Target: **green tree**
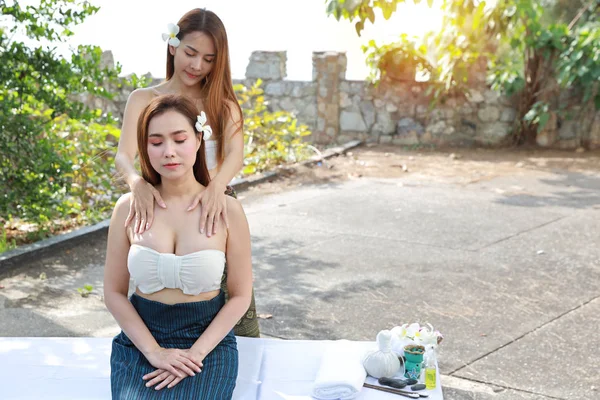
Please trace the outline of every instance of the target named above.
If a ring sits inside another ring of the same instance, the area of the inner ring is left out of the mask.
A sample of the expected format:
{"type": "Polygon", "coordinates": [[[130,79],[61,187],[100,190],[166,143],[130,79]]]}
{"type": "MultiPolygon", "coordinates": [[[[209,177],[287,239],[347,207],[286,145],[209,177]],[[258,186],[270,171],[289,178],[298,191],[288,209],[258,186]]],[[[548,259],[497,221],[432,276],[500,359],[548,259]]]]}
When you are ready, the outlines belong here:
{"type": "MultiPolygon", "coordinates": [[[[513,133],[514,143],[533,142],[538,131],[558,115],[567,116],[565,104],[558,102],[558,93],[564,88],[576,94],[571,100],[600,108],[600,94],[597,87],[600,77],[600,0],[498,0],[489,4],[479,0],[443,0],[442,8],[444,12],[443,26],[439,32],[427,34],[423,43],[411,43],[408,47],[405,38],[395,43],[379,45],[373,42],[364,48],[373,76],[377,79],[384,75],[390,53],[404,52],[405,58],[426,59],[428,63],[421,63],[421,67],[429,72],[431,85],[435,101],[449,94],[464,93],[468,87],[470,72],[475,63],[482,59],[488,61],[488,78],[493,88],[509,95],[519,94],[518,116],[513,133]]],[[[355,22],[356,31],[360,35],[366,21],[375,22],[374,8],[380,9],[385,19],[389,19],[404,0],[326,0],[328,14],[355,22]]],[[[416,5],[421,0],[413,0],[416,5]]]]}
{"type": "Polygon", "coordinates": [[[36,5],[25,5],[18,1],[0,0],[0,80],[3,84],[0,89],[0,218],[6,220],[17,218],[42,225],[50,223],[55,219],[79,219],[86,210],[97,211],[102,208],[102,201],[112,202],[100,196],[106,189],[106,181],[110,182],[113,164],[110,150],[119,134],[112,116],[86,106],[81,99],[91,96],[111,98],[115,89],[126,82],[119,78],[120,67],[102,65],[102,49],[94,46],[79,46],[66,57],[59,55],[56,45],[67,41],[73,34],[71,29],[99,10],[86,1],[64,0],[42,0],[36,5]]]}
{"type": "Polygon", "coordinates": [[[244,129],[245,151],[243,175],[249,175],[271,169],[280,165],[302,161],[314,154],[313,149],[304,139],[311,134],[307,126],[299,123],[292,113],[284,111],[269,111],[263,95],[262,82],[259,78],[252,86],[247,87],[240,84],[234,86],[238,100],[242,108],[244,119],[244,129]]]}

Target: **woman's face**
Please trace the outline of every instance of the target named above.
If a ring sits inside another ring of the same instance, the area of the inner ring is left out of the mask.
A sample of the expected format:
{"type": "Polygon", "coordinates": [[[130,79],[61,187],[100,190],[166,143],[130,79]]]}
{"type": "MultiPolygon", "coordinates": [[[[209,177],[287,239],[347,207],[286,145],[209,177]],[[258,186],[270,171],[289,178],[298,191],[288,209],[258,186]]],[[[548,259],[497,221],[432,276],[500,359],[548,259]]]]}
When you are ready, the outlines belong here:
{"type": "Polygon", "coordinates": [[[212,38],[203,32],[191,32],[184,36],[177,48],[169,45],[169,49],[174,58],[174,71],[186,86],[191,86],[195,85],[200,82],[211,72],[216,55],[216,50],[212,38]]]}
{"type": "Polygon", "coordinates": [[[197,153],[201,143],[189,121],[180,113],[174,110],[170,110],[151,119],[148,128],[148,142],[147,149],[151,166],[165,179],[176,179],[182,177],[191,170],[196,161],[197,153]]]}

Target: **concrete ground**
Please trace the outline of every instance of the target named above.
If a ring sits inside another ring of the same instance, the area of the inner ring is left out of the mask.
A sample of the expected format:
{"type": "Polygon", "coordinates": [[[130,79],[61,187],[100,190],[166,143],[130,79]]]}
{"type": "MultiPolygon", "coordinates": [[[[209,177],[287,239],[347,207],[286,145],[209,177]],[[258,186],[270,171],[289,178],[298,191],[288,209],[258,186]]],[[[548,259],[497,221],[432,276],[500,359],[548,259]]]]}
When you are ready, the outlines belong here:
{"type": "MultiPolygon", "coordinates": [[[[445,335],[439,360],[445,399],[600,399],[600,173],[555,169],[522,171],[518,174],[502,174],[487,179],[464,182],[428,178],[426,174],[411,174],[389,178],[363,177],[297,186],[265,194],[257,190],[241,194],[252,232],[256,299],[263,335],[287,339],[341,339],[374,340],[377,332],[409,321],[430,322],[445,335]]],[[[19,267],[0,281],[0,336],[113,336],[119,330],[101,299],[105,237],[93,234],[83,243],[19,267]],[[94,287],[91,295],[84,299],[76,291],[88,283],[94,287]]]]}

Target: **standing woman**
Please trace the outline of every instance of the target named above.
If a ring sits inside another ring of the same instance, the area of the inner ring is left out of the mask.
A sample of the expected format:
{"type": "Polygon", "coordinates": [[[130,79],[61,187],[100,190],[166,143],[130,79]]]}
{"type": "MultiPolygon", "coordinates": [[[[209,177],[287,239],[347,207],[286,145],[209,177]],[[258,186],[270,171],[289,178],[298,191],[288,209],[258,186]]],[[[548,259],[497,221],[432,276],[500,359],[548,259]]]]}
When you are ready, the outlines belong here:
{"type": "MultiPolygon", "coordinates": [[[[137,153],[136,123],[143,109],[157,96],[167,94],[177,94],[184,95],[194,101],[199,110],[204,110],[213,132],[211,140],[206,141],[206,161],[210,176],[210,183],[204,191],[198,192],[189,206],[188,212],[201,205],[200,231],[210,237],[217,233],[218,223],[220,219],[229,227],[225,193],[235,197],[233,189],[227,186],[243,166],[244,146],[242,112],[236,98],[232,83],[227,36],[223,23],[215,13],[204,9],[193,9],[184,15],[176,25],[169,24],[169,32],[162,35],[168,41],[166,71],[166,81],[153,87],[138,89],[131,93],[126,105],[115,165],[124,177],[131,191],[129,212],[125,225],[133,224],[133,232],[140,234],[149,229],[154,221],[154,201],[162,208],[167,208],[158,190],[140,176],[133,164],[137,153]]],[[[260,336],[253,293],[249,309],[235,327],[235,334],[239,336],[256,337],[260,336]]],[[[221,288],[227,294],[225,269],[221,288]]]]}

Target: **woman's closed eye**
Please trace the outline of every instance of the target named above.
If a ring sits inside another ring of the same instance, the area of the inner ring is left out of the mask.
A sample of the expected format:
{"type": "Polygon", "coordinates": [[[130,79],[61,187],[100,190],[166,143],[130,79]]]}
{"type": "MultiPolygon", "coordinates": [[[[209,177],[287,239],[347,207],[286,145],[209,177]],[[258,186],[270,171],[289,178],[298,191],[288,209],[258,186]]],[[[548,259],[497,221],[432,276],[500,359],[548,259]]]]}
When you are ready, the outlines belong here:
{"type": "MultiPolygon", "coordinates": [[[[190,52],[185,52],[186,56],[190,58],[193,58],[197,56],[197,54],[189,53],[190,52]]],[[[204,61],[210,64],[211,63],[213,62],[214,58],[212,58],[206,59],[205,57],[204,61]]]]}
{"type": "Polygon", "coordinates": [[[185,142],[187,138],[187,135],[182,132],[180,132],[172,136],[173,141],[178,144],[181,144],[185,142]]]}

